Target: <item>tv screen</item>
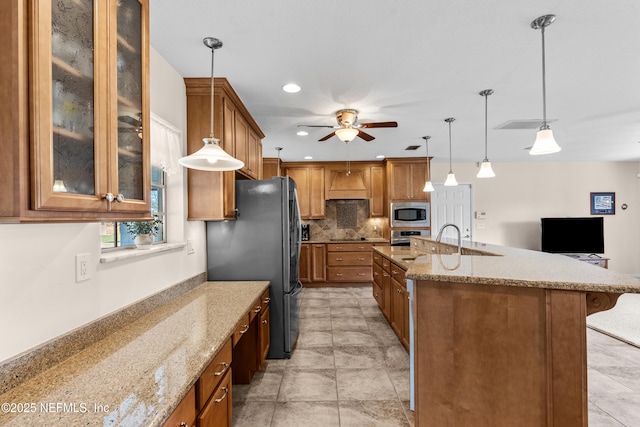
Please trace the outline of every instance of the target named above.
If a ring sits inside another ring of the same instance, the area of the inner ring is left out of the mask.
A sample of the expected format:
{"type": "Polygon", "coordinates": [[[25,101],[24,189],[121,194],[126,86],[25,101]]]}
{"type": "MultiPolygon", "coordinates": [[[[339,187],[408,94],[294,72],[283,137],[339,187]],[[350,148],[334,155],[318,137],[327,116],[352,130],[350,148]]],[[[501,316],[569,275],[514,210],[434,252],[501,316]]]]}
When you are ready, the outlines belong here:
{"type": "Polygon", "coordinates": [[[603,217],[569,217],[565,218],[541,218],[542,231],[541,242],[541,248],[542,252],[561,253],[590,254],[604,253],[603,217]]]}

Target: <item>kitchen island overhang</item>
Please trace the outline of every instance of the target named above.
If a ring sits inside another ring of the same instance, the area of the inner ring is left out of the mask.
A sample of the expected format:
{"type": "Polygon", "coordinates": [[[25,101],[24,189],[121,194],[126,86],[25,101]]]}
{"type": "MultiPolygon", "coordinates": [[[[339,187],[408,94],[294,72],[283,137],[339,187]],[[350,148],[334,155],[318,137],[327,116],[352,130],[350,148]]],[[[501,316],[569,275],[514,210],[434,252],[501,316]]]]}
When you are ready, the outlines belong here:
{"type": "Polygon", "coordinates": [[[416,425],[539,425],[587,426],[588,412],[586,342],[586,315],[612,308],[621,293],[640,293],[640,281],[633,277],[577,261],[564,256],[477,243],[466,243],[462,253],[474,253],[467,255],[420,252],[443,249],[429,238],[413,238],[411,251],[418,255],[409,266],[406,277],[413,281],[412,292],[414,335],[416,425]]]}

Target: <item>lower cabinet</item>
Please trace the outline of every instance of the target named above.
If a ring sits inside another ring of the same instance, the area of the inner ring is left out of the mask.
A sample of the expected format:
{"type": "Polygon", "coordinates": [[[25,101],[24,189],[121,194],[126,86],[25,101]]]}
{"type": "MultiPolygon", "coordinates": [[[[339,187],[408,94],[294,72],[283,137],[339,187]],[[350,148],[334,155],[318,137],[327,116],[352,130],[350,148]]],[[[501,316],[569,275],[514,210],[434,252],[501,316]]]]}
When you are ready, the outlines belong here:
{"type": "Polygon", "coordinates": [[[372,279],[372,262],[371,243],[349,243],[341,244],[327,244],[327,281],[332,282],[370,282],[372,279]]]}
{"type": "Polygon", "coordinates": [[[406,281],[405,274],[406,270],[380,254],[374,251],[373,254],[373,295],[385,317],[405,348],[409,351],[409,338],[410,334],[409,329],[409,294],[406,287],[406,281]]]}
{"type": "Polygon", "coordinates": [[[188,426],[190,427],[195,426],[195,422],[197,417],[196,400],[196,386],[194,385],[175,409],[163,425],[163,427],[183,427],[188,426]]]}
{"type": "Polygon", "coordinates": [[[218,387],[217,387],[204,407],[200,412],[197,419],[198,423],[198,427],[214,427],[231,426],[232,410],[232,386],[231,382],[232,376],[230,369],[222,378],[218,387]]]}
{"type": "Polygon", "coordinates": [[[260,298],[255,302],[254,307],[244,318],[238,325],[233,335],[233,382],[239,384],[249,384],[253,376],[261,367],[264,362],[270,346],[269,317],[269,290],[266,290],[260,298]]]}
{"type": "Polygon", "coordinates": [[[299,279],[302,283],[321,282],[326,282],[326,244],[322,243],[301,243],[299,273],[299,279]]]}

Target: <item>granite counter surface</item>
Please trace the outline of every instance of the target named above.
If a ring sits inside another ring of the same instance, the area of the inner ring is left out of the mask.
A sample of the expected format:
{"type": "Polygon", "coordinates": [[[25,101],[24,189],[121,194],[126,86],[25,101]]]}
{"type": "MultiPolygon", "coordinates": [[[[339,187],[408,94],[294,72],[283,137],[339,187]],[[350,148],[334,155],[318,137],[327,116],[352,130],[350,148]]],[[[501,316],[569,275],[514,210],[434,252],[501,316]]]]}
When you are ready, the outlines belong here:
{"type": "Polygon", "coordinates": [[[159,426],[170,414],[234,331],[241,319],[270,284],[265,281],[242,282],[207,282],[161,307],[48,370],[0,396],[0,426],[52,426],[56,425],[83,426],[159,426]]]}
{"type": "MultiPolygon", "coordinates": [[[[571,290],[591,292],[640,293],[640,280],[634,277],[579,261],[567,256],[522,249],[506,247],[475,242],[463,242],[463,252],[471,252],[475,255],[468,255],[427,253],[413,247],[400,249],[396,247],[374,247],[374,250],[390,258],[408,270],[405,277],[415,280],[425,280],[464,283],[571,290]],[[404,260],[401,258],[410,258],[415,256],[415,260],[404,260]]],[[[436,242],[429,237],[411,237],[416,241],[425,241],[429,247],[436,242]]],[[[444,244],[458,248],[453,239],[442,239],[444,244]]]]}
{"type": "Polygon", "coordinates": [[[361,239],[312,239],[301,242],[304,243],[317,244],[336,243],[361,243],[388,244],[390,240],[382,238],[367,238],[363,240],[361,239]]]}

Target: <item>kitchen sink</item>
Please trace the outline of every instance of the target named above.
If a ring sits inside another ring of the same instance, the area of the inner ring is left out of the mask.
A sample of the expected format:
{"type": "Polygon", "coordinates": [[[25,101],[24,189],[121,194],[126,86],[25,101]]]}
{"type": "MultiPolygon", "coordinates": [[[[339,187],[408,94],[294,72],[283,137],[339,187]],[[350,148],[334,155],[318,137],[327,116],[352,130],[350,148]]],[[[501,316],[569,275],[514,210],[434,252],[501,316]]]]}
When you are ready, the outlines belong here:
{"type": "Polygon", "coordinates": [[[402,257],[401,260],[406,261],[413,261],[417,258],[415,257],[402,257]]]}

